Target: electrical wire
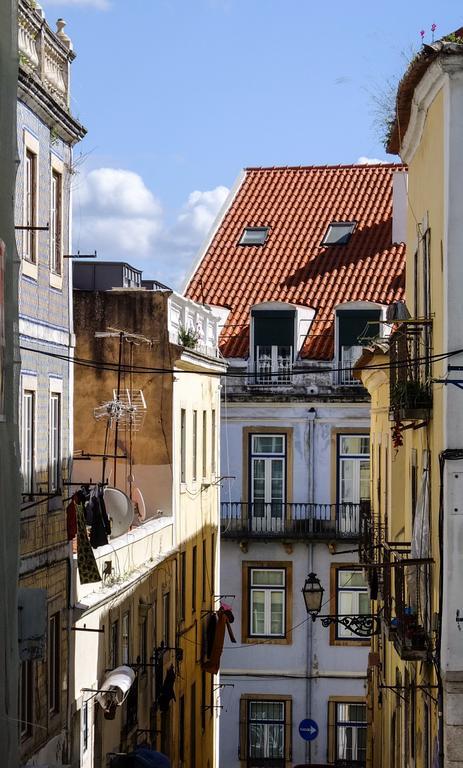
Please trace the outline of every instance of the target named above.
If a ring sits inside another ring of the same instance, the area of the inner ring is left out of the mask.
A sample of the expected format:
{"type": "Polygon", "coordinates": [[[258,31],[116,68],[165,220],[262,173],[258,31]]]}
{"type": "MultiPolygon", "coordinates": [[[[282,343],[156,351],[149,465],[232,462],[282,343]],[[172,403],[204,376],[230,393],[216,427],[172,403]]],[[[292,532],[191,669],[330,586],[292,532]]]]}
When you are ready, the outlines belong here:
{"type": "MultiPolygon", "coordinates": [[[[175,368],[154,368],[156,367],[121,365],[121,371],[125,373],[142,374],[152,373],[156,374],[177,375],[183,373],[205,376],[229,377],[233,379],[250,377],[249,372],[234,372],[194,371],[175,368]]],[[[118,372],[118,363],[109,361],[100,361],[84,358],[70,357],[72,356],[26,347],[21,345],[19,349],[26,351],[69,362],[78,365],[95,369],[101,371],[118,372]]],[[[394,362],[393,367],[397,369],[413,365],[428,365],[432,361],[437,362],[463,353],[463,347],[456,350],[418,357],[411,357],[405,360],[394,362]]],[[[329,365],[325,367],[302,367],[296,370],[292,369],[284,374],[290,376],[298,376],[309,373],[336,373],[351,372],[352,366],[342,367],[329,365]]],[[[391,369],[392,365],[388,363],[373,365],[362,365],[358,371],[391,369]]],[[[279,371],[270,372],[265,376],[280,376],[279,371]]]]}

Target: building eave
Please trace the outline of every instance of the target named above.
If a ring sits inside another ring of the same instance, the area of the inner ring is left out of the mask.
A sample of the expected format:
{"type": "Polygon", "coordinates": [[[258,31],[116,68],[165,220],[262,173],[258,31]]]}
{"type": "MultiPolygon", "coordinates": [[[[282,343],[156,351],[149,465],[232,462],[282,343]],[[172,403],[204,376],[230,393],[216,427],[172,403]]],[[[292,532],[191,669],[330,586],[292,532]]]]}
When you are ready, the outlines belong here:
{"type": "Polygon", "coordinates": [[[34,111],[48,126],[56,131],[61,139],[72,146],[85,137],[87,131],[85,127],[68,113],[45,89],[32,75],[20,68],[18,76],[18,98],[34,111]]]}

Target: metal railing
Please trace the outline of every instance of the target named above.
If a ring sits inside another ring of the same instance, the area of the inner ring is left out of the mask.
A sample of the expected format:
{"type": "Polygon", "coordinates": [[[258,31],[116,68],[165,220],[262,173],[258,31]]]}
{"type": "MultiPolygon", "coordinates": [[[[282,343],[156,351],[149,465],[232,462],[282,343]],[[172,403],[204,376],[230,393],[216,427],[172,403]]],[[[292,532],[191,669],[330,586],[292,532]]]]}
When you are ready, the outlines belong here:
{"type": "Polygon", "coordinates": [[[411,559],[405,554],[385,548],[382,562],[383,578],[382,594],[383,600],[383,616],[399,655],[404,660],[422,660],[427,658],[431,645],[430,636],[430,575],[431,563],[426,559],[411,559]]]}
{"type": "Polygon", "coordinates": [[[221,535],[226,538],[247,537],[277,537],[298,538],[303,537],[323,539],[342,538],[358,538],[360,531],[360,514],[361,504],[346,503],[330,504],[307,503],[263,502],[221,502],[221,535]]]}
{"type": "Polygon", "coordinates": [[[431,336],[432,326],[431,321],[414,321],[410,320],[400,324],[391,336],[390,341],[390,407],[391,413],[405,419],[423,418],[423,411],[429,410],[432,405],[431,364],[431,336]]]}

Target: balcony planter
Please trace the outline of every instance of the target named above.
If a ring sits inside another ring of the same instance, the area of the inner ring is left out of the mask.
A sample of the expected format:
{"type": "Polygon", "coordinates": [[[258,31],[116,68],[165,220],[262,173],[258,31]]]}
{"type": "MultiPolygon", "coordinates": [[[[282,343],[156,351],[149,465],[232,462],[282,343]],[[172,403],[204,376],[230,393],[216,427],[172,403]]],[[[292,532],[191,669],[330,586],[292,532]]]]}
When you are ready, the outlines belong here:
{"type": "Polygon", "coordinates": [[[396,382],[392,389],[390,397],[390,417],[395,423],[407,420],[425,420],[432,405],[432,396],[428,384],[412,379],[409,380],[396,382]]]}

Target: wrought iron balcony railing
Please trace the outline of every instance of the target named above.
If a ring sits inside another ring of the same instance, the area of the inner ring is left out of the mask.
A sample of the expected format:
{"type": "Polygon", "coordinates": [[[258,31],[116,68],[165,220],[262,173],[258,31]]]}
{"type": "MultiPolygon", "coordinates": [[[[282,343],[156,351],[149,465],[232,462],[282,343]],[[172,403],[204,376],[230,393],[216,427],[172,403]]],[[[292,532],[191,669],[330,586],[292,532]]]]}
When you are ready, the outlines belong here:
{"type": "Polygon", "coordinates": [[[431,321],[409,321],[402,322],[390,337],[390,410],[391,418],[409,420],[421,420],[426,417],[432,405],[431,362],[431,348],[432,326],[431,321]]]}
{"type": "Polygon", "coordinates": [[[383,578],[382,591],[384,620],[389,632],[389,637],[393,642],[400,657],[404,660],[426,660],[429,656],[431,646],[430,609],[430,579],[432,563],[428,558],[417,559],[385,548],[382,563],[383,578]]]}
{"type": "Polygon", "coordinates": [[[225,538],[286,538],[341,539],[358,539],[360,532],[360,514],[361,504],[345,503],[333,504],[266,502],[221,502],[221,535],[225,538]]]}

